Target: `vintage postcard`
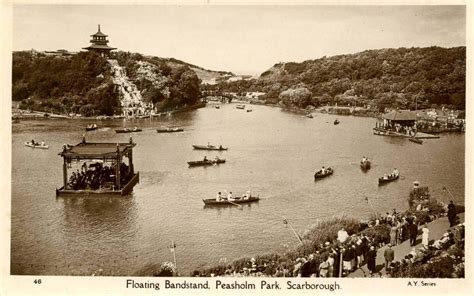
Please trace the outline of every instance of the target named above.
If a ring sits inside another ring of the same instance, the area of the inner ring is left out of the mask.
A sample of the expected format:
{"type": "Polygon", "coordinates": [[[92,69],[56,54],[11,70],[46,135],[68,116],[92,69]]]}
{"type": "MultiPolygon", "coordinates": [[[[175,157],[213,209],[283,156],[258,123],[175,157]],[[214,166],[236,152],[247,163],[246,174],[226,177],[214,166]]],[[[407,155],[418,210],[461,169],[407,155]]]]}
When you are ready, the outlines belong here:
{"type": "Polygon", "coordinates": [[[472,112],[472,5],[466,1],[392,1],[383,5],[375,2],[264,2],[257,4],[237,2],[136,2],[95,3],[83,1],[34,3],[15,1],[2,4],[2,104],[3,174],[2,181],[2,271],[0,295],[104,294],[171,295],[194,293],[286,295],[401,293],[466,295],[472,290],[468,223],[471,209],[472,145],[470,134],[472,112]]]}

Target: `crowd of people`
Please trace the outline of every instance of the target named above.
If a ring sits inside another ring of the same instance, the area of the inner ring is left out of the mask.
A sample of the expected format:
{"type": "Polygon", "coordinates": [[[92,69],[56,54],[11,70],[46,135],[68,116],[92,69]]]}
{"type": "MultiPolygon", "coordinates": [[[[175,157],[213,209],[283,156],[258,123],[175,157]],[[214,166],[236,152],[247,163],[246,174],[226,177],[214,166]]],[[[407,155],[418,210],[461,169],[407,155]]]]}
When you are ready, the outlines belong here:
{"type": "MultiPolygon", "coordinates": [[[[263,259],[256,260],[253,258],[244,264],[227,266],[223,275],[238,276],[263,276],[286,277],[344,277],[366,264],[369,271],[370,276],[382,276],[376,264],[377,260],[377,252],[380,248],[385,247],[384,258],[386,270],[390,272],[394,264],[395,252],[394,247],[408,239],[412,247],[416,247],[418,235],[421,234],[421,246],[418,250],[413,248],[407,258],[414,262],[423,257],[427,250],[436,250],[450,244],[455,241],[460,243],[464,241],[464,233],[456,230],[450,229],[439,239],[433,242],[430,238],[430,231],[424,221],[420,221],[416,212],[410,211],[398,212],[394,209],[384,215],[373,218],[366,223],[365,230],[351,235],[343,228],[338,231],[335,240],[325,242],[315,246],[313,252],[307,255],[294,258],[276,258],[267,260],[263,259]],[[367,230],[387,229],[382,232],[390,235],[378,235],[367,230]]],[[[458,223],[456,216],[454,203],[452,201],[446,208],[451,227],[458,223]]]]}
{"type": "MultiPolygon", "coordinates": [[[[100,162],[96,162],[89,165],[89,167],[86,162],[81,166],[81,170],[78,169],[74,172],[71,175],[68,182],[68,187],[74,190],[97,190],[103,188],[107,184],[115,184],[116,178],[115,174],[116,174],[114,166],[110,166],[104,165],[100,162]]],[[[120,174],[121,184],[125,184],[129,181],[130,177],[129,170],[129,166],[124,163],[121,163],[120,168],[120,174]]]]}

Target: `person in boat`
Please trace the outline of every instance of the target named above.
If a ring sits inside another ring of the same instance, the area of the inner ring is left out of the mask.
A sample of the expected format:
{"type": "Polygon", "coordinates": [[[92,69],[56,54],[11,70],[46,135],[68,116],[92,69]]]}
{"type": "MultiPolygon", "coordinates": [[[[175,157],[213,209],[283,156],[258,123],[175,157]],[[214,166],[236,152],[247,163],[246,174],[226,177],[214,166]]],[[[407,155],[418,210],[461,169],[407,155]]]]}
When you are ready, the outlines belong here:
{"type": "Polygon", "coordinates": [[[229,192],[227,198],[228,201],[234,201],[234,200],[232,192],[229,192]]]}
{"type": "Polygon", "coordinates": [[[219,147],[219,149],[222,149],[223,148],[221,144],[219,147]]]}
{"type": "Polygon", "coordinates": [[[137,131],[139,129],[135,126],[133,129],[133,131],[137,131]]]}
{"type": "Polygon", "coordinates": [[[45,141],[43,139],[41,142],[41,146],[45,146],[45,141]]]}
{"type": "Polygon", "coordinates": [[[388,175],[386,174],[384,174],[383,179],[386,180],[388,179],[388,175]]]}
{"type": "Polygon", "coordinates": [[[36,145],[34,140],[32,138],[31,143],[32,145],[36,145]]]}
{"type": "Polygon", "coordinates": [[[247,191],[243,196],[242,198],[245,200],[248,200],[251,196],[251,195],[250,191],[247,191]]]}
{"type": "Polygon", "coordinates": [[[216,156],[214,160],[215,164],[216,163],[220,160],[218,156],[216,156]]]}
{"type": "Polygon", "coordinates": [[[322,166],[321,173],[324,174],[326,173],[326,170],[324,166],[322,166]]]}
{"type": "Polygon", "coordinates": [[[204,156],[204,157],[203,161],[206,162],[208,161],[207,156],[204,156]]]}
{"type": "Polygon", "coordinates": [[[221,192],[218,192],[217,196],[216,197],[216,201],[220,202],[222,199],[221,192]]]}
{"type": "Polygon", "coordinates": [[[397,177],[399,174],[399,172],[395,167],[392,173],[392,176],[395,177],[397,177]]]}

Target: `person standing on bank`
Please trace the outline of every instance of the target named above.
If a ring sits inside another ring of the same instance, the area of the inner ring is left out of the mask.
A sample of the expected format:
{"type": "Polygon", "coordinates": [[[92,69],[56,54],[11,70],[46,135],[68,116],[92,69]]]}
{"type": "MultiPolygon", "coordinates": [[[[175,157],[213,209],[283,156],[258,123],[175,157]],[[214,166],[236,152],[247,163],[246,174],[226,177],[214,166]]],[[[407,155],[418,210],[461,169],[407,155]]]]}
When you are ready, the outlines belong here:
{"type": "Polygon", "coordinates": [[[457,216],[456,208],[453,201],[451,199],[449,206],[448,204],[448,209],[447,214],[450,225],[450,227],[452,227],[456,224],[456,220],[457,216]]]}
{"type": "Polygon", "coordinates": [[[426,225],[426,223],[422,229],[422,245],[426,248],[428,248],[429,238],[429,230],[426,225]]]}
{"type": "Polygon", "coordinates": [[[384,251],[385,265],[385,269],[386,271],[390,270],[390,265],[391,263],[394,259],[394,251],[391,247],[391,246],[390,242],[387,246],[386,250],[384,251]]]}
{"type": "Polygon", "coordinates": [[[408,228],[410,240],[410,246],[415,246],[416,244],[416,240],[418,233],[418,226],[412,221],[410,221],[409,224],[408,228]]]}
{"type": "Polygon", "coordinates": [[[370,249],[367,254],[367,266],[371,275],[376,272],[376,259],[377,253],[374,246],[371,246],[370,249]]]}

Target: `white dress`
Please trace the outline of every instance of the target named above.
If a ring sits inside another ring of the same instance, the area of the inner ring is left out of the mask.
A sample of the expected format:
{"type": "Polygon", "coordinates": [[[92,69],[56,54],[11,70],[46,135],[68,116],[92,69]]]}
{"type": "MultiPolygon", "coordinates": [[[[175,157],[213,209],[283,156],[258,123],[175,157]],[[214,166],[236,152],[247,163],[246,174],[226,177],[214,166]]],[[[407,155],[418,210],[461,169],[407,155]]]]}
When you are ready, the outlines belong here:
{"type": "Polygon", "coordinates": [[[427,228],[423,228],[422,231],[423,232],[422,235],[422,243],[424,246],[428,246],[429,236],[429,229],[427,228]]]}

